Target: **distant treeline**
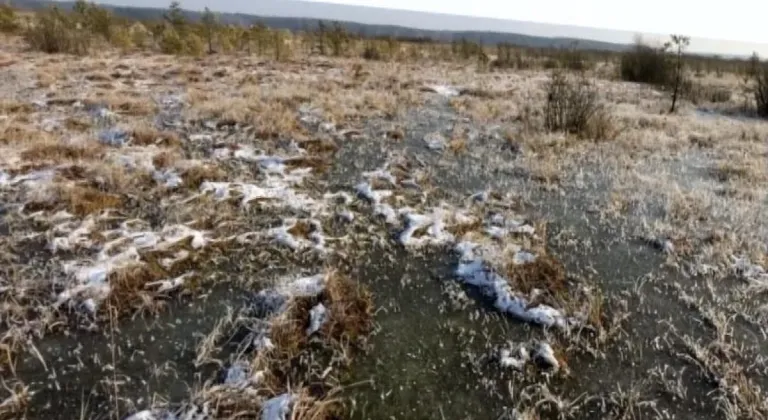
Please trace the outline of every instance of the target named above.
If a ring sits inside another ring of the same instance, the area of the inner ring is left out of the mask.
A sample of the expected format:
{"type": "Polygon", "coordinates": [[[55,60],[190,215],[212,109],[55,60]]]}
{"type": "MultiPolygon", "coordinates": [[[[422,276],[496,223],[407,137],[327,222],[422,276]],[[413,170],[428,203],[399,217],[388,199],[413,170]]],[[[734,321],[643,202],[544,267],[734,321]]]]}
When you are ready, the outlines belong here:
{"type": "MultiPolygon", "coordinates": [[[[352,22],[338,22],[347,32],[364,38],[385,39],[393,38],[400,41],[417,43],[438,42],[450,42],[458,40],[464,40],[486,46],[495,46],[499,44],[511,44],[516,46],[534,48],[573,48],[586,50],[622,52],[628,49],[629,45],[571,38],[542,37],[511,33],[476,31],[448,31],[424,30],[392,25],[375,25],[352,22]]],[[[283,17],[268,17],[237,13],[217,13],[220,23],[247,26],[261,24],[274,29],[284,29],[292,31],[314,31],[318,29],[318,19],[283,17]]],[[[132,20],[149,21],[162,19],[165,9],[115,6],[105,4],[101,6],[113,12],[116,16],[132,20]]],[[[68,10],[73,7],[74,2],[62,2],[39,0],[10,0],[10,5],[18,9],[39,10],[55,5],[68,10]]],[[[190,20],[201,20],[202,12],[184,10],[185,17],[190,20]]]]}

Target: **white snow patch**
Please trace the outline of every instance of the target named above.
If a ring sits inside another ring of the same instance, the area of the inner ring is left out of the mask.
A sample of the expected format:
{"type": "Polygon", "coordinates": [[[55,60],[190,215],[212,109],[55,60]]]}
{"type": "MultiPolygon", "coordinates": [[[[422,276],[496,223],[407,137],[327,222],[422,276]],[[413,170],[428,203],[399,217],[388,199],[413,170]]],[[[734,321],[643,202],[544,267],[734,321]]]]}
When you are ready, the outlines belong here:
{"type": "Polygon", "coordinates": [[[321,303],[319,303],[311,309],[309,314],[310,318],[310,324],[307,330],[307,335],[310,335],[320,330],[320,329],[326,321],[328,316],[326,307],[321,303]]]}
{"type": "Polygon", "coordinates": [[[295,398],[292,394],[285,393],[267,400],[262,407],[262,420],[286,420],[289,418],[295,398]]]}

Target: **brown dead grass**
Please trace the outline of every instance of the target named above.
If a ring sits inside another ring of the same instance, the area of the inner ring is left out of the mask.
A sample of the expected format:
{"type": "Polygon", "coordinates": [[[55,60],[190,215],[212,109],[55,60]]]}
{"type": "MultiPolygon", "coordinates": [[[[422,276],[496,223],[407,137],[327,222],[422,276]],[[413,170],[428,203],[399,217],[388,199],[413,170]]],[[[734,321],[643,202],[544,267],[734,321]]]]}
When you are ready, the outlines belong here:
{"type": "Polygon", "coordinates": [[[529,294],[535,289],[544,292],[537,301],[536,303],[558,304],[560,307],[568,298],[568,289],[565,269],[561,262],[549,255],[539,255],[534,262],[520,265],[510,264],[507,268],[506,272],[508,280],[514,290],[529,294]]]}
{"type": "Polygon", "coordinates": [[[182,174],[185,188],[198,189],[204,181],[210,181],[214,182],[219,181],[224,181],[228,178],[227,173],[224,169],[212,164],[205,164],[207,165],[195,166],[188,169],[182,174]]]}
{"type": "Polygon", "coordinates": [[[163,278],[163,272],[157,269],[156,265],[147,265],[143,264],[122,269],[110,275],[108,281],[111,286],[110,293],[107,299],[106,304],[101,306],[103,311],[115,311],[117,315],[123,315],[135,312],[137,310],[145,311],[151,313],[155,313],[161,309],[161,305],[153,297],[151,292],[146,289],[145,285],[151,282],[159,280],[163,278]]]}
{"type": "Polygon", "coordinates": [[[26,102],[11,101],[7,100],[2,100],[0,103],[0,114],[25,114],[34,113],[35,109],[34,105],[26,102]]]}
{"type": "Polygon", "coordinates": [[[49,138],[49,134],[30,126],[17,117],[16,119],[7,123],[0,123],[0,144],[22,144],[49,138]]]}
{"type": "Polygon", "coordinates": [[[29,161],[52,161],[56,163],[62,163],[68,161],[95,160],[104,156],[104,150],[99,144],[87,145],[78,145],[58,143],[40,143],[32,146],[21,153],[21,159],[29,161]]]}
{"type": "Polygon", "coordinates": [[[302,141],[299,145],[313,155],[329,153],[335,153],[339,148],[338,144],[330,138],[325,137],[323,138],[314,139],[302,141]]]}
{"type": "Polygon", "coordinates": [[[93,126],[90,122],[84,119],[72,117],[70,117],[65,120],[65,127],[70,130],[79,132],[83,132],[88,130],[93,126]]]}
{"type": "Polygon", "coordinates": [[[181,140],[177,133],[169,131],[159,131],[152,128],[142,127],[134,130],[132,134],[133,140],[133,144],[141,146],[154,145],[165,147],[177,147],[181,146],[181,140]]]}
{"type": "Polygon", "coordinates": [[[123,203],[123,199],[118,195],[106,193],[90,187],[73,186],[61,189],[59,192],[60,199],[66,204],[69,211],[74,214],[80,216],[85,216],[89,214],[97,213],[107,209],[113,209],[121,207],[123,203]]]}
{"type": "Polygon", "coordinates": [[[327,337],[340,343],[355,343],[369,334],[373,327],[373,315],[374,311],[373,296],[365,287],[353,281],[348,277],[338,272],[332,272],[328,277],[324,294],[324,301],[329,313],[328,321],[323,327],[323,334],[327,337]]]}
{"type": "Polygon", "coordinates": [[[117,94],[110,92],[105,99],[110,109],[115,112],[125,115],[132,116],[146,116],[155,114],[157,111],[157,104],[153,102],[150,98],[147,98],[142,95],[137,95],[140,97],[133,97],[123,94],[117,94]]]}
{"type": "Polygon", "coordinates": [[[180,158],[180,154],[165,150],[153,156],[152,162],[155,167],[159,169],[164,169],[172,167],[175,162],[180,158]]]}

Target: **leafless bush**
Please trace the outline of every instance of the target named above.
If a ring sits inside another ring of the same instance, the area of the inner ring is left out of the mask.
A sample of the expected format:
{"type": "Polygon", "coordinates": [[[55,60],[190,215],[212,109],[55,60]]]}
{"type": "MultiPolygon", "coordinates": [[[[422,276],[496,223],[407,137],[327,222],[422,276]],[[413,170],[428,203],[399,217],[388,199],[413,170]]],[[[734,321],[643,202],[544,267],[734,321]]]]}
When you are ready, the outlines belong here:
{"type": "Polygon", "coordinates": [[[642,43],[642,40],[637,40],[635,45],[631,50],[626,52],[621,56],[620,67],[620,76],[622,80],[633,82],[644,83],[660,86],[665,86],[671,81],[672,75],[672,70],[663,48],[656,48],[642,43]]]}
{"type": "Polygon", "coordinates": [[[45,11],[38,13],[35,22],[25,33],[25,38],[27,42],[32,49],[49,53],[66,53],[82,55],[88,52],[91,41],[91,36],[86,30],[82,29],[76,20],[64,13],[55,6],[45,11]]]}
{"type": "MultiPolygon", "coordinates": [[[[547,86],[548,93],[546,106],[544,111],[545,121],[545,128],[550,131],[560,131],[586,138],[592,137],[596,117],[602,115],[603,110],[598,101],[597,87],[582,75],[576,80],[571,80],[563,71],[554,71],[547,86]]],[[[607,130],[601,129],[604,135],[607,130]]]]}
{"type": "Polygon", "coordinates": [[[755,55],[752,59],[752,71],[751,71],[754,82],[753,92],[757,108],[758,115],[765,118],[768,118],[768,62],[760,62],[758,57],[755,55]]]}

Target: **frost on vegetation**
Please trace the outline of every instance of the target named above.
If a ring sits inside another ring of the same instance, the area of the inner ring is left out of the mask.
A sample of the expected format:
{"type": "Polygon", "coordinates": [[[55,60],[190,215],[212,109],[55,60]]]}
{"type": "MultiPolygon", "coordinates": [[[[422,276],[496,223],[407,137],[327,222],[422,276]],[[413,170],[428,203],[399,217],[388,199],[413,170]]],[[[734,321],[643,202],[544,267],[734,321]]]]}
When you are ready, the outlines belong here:
{"type": "Polygon", "coordinates": [[[540,366],[556,371],[560,369],[561,365],[556,356],[553,349],[550,344],[540,340],[539,342],[516,346],[510,343],[499,350],[498,359],[501,367],[519,370],[523,370],[526,365],[531,362],[537,363],[540,366]]]}
{"type": "Polygon", "coordinates": [[[262,186],[247,183],[231,182],[218,182],[204,181],[200,187],[201,194],[212,194],[215,200],[220,201],[227,200],[235,193],[241,197],[241,207],[247,207],[252,201],[257,201],[279,207],[283,207],[301,211],[315,211],[320,210],[320,203],[306,195],[298,192],[286,185],[282,185],[278,182],[272,183],[272,185],[262,186]]]}
{"type": "Polygon", "coordinates": [[[447,146],[447,141],[443,135],[434,131],[433,133],[429,133],[424,137],[424,141],[429,149],[433,150],[440,151],[444,150],[447,146]]]}
{"type": "Polygon", "coordinates": [[[180,176],[174,169],[169,169],[164,171],[155,171],[153,174],[153,178],[157,183],[162,185],[167,188],[177,188],[182,185],[183,181],[180,176]]]}
{"type": "Polygon", "coordinates": [[[320,252],[325,252],[325,236],[323,235],[321,223],[315,219],[311,219],[308,221],[289,220],[282,226],[268,230],[267,235],[280,245],[287,247],[295,251],[309,248],[313,248],[320,252]],[[298,237],[292,233],[300,224],[305,224],[308,231],[306,237],[298,237]]]}
{"type": "Polygon", "coordinates": [[[319,303],[310,310],[309,326],[307,329],[307,335],[311,335],[320,330],[326,321],[328,316],[326,307],[321,303],[319,303]]]}
{"type": "Polygon", "coordinates": [[[21,174],[13,177],[3,171],[0,171],[0,186],[15,186],[20,185],[26,188],[36,188],[52,182],[55,176],[55,170],[36,170],[25,174],[21,174]]]}
{"type": "Polygon", "coordinates": [[[429,85],[425,86],[425,90],[431,91],[440,95],[448,97],[454,97],[460,95],[460,90],[454,87],[448,85],[440,84],[436,84],[434,85],[429,85]]]}
{"type": "Polygon", "coordinates": [[[393,192],[390,190],[374,190],[371,184],[364,181],[356,185],[355,190],[358,196],[367,200],[372,204],[380,204],[382,200],[392,196],[393,192]]]}
{"type": "Polygon", "coordinates": [[[437,245],[446,244],[454,241],[454,236],[445,230],[445,226],[444,217],[446,216],[445,212],[440,209],[434,209],[432,214],[426,215],[411,213],[405,214],[406,226],[399,236],[400,243],[406,246],[413,246],[418,247],[428,245],[437,245]],[[426,233],[423,236],[415,237],[418,232],[426,233]]]}
{"type": "Polygon", "coordinates": [[[564,313],[554,308],[543,304],[534,306],[530,305],[529,299],[511,290],[508,280],[500,275],[481,258],[475,257],[472,244],[464,242],[457,245],[455,249],[461,255],[459,263],[455,273],[463,282],[477,287],[481,287],[488,296],[494,299],[494,304],[497,309],[523,321],[548,327],[554,327],[566,330],[575,320],[568,319],[564,313]]]}
{"type": "Polygon", "coordinates": [[[110,128],[111,129],[106,129],[99,132],[98,137],[99,140],[102,144],[113,147],[122,147],[126,145],[130,140],[130,136],[128,132],[122,129],[110,128]]]}
{"type": "MultiPolygon", "coordinates": [[[[52,228],[50,232],[51,238],[47,246],[52,253],[82,249],[97,251],[93,259],[64,261],[62,265],[63,272],[70,280],[67,288],[58,295],[55,304],[60,305],[73,300],[86,304],[84,308],[90,312],[95,311],[99,303],[107,297],[111,289],[107,280],[110,274],[120,269],[141,264],[140,250],[166,250],[185,240],[190,240],[190,246],[194,249],[201,249],[213,241],[207,233],[181,225],[166,226],[159,232],[138,230],[140,224],[129,221],[123,222],[119,228],[100,232],[105,243],[94,243],[93,234],[97,226],[96,220],[92,216],[82,221],[66,221],[52,228]]],[[[166,292],[180,288],[192,273],[187,273],[176,278],[160,280],[146,285],[160,292],[166,292]]],[[[177,261],[189,256],[189,252],[181,250],[173,258],[160,260],[160,264],[167,267],[177,261]]]]}
{"type": "Polygon", "coordinates": [[[762,279],[768,280],[768,275],[763,267],[757,264],[753,264],[748,258],[732,256],[732,268],[736,274],[747,280],[762,279]]]}
{"type": "Polygon", "coordinates": [[[267,400],[262,407],[262,413],[261,420],[288,420],[290,415],[295,398],[292,394],[285,393],[267,400]]]}
{"type": "Polygon", "coordinates": [[[208,407],[198,407],[197,405],[189,404],[184,404],[189,406],[175,412],[173,412],[167,409],[151,409],[140,411],[132,415],[125,418],[125,420],[210,420],[212,417],[209,412],[208,407]]]}
{"type": "Polygon", "coordinates": [[[748,283],[748,292],[762,293],[763,292],[768,291],[768,272],[760,265],[750,262],[747,258],[743,258],[732,256],[733,263],[732,268],[735,274],[748,283]]]}

